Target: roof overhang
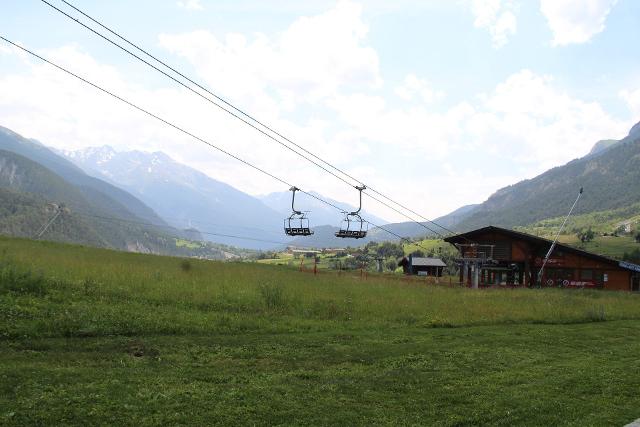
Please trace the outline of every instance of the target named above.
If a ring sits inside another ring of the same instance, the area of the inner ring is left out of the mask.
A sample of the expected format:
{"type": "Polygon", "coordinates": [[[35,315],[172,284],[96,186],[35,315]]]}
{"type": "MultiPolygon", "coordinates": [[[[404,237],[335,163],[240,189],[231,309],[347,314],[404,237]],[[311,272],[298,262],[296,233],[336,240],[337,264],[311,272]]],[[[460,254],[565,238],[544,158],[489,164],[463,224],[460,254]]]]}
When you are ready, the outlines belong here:
{"type": "MultiPolygon", "coordinates": [[[[445,238],[444,241],[454,245],[459,244],[474,244],[474,238],[480,235],[488,233],[493,233],[502,234],[513,239],[518,239],[523,240],[544,248],[550,248],[553,242],[551,240],[529,234],[494,226],[489,226],[445,238]]],[[[620,261],[604,256],[586,251],[561,243],[556,243],[556,249],[575,254],[618,266],[619,267],[635,271],[640,271],[635,269],[636,267],[640,268],[640,266],[633,264],[620,261]],[[625,266],[622,264],[634,266],[634,267],[625,266]]]]}

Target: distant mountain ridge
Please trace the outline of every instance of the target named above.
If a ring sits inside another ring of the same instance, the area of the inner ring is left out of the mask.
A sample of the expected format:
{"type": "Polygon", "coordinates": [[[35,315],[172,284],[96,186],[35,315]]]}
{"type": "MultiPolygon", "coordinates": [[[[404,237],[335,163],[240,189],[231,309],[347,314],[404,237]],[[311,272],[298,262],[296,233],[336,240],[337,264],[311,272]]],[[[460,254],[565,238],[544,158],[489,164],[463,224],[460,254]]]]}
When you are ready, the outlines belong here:
{"type": "MultiPolygon", "coordinates": [[[[99,210],[123,217],[140,218],[158,224],[170,224],[179,228],[209,229],[224,234],[243,235],[247,237],[303,246],[357,246],[372,240],[398,240],[394,236],[380,229],[372,229],[365,240],[336,239],[333,235],[342,216],[309,196],[296,196],[297,208],[311,211],[312,226],[318,230],[314,236],[303,239],[290,239],[282,232],[282,220],[290,210],[290,192],[271,193],[258,199],[173,160],[162,152],[119,152],[108,146],[63,152],[67,159],[61,158],[36,141],[26,139],[0,126],[0,148],[17,153],[42,164],[74,186],[75,190],[66,192],[68,197],[82,198],[99,210]]],[[[426,228],[447,235],[447,229],[461,231],[488,225],[509,227],[526,225],[565,214],[579,188],[584,186],[585,192],[575,214],[620,208],[640,202],[640,122],[631,128],[628,136],[621,140],[598,141],[588,155],[552,169],[538,176],[498,190],[481,204],[464,206],[433,221],[445,228],[440,228],[429,222],[421,224],[410,222],[391,224],[364,211],[362,216],[372,222],[382,224],[393,233],[405,237],[418,237],[435,234],[426,228]]],[[[271,250],[277,243],[257,243],[251,246],[236,239],[221,237],[220,243],[271,250]]],[[[354,209],[347,204],[334,202],[346,209],[354,209]]],[[[13,193],[6,193],[7,200],[14,197],[13,193]]]]}
{"type": "MultiPolygon", "coordinates": [[[[628,136],[620,140],[602,140],[597,142],[588,155],[551,169],[538,176],[498,190],[484,202],[480,204],[464,206],[446,215],[435,219],[434,222],[456,232],[469,230],[488,225],[508,227],[529,225],[538,221],[565,215],[578,192],[579,188],[584,187],[585,192],[574,213],[581,214],[623,208],[640,202],[640,121],[630,129],[628,136]]],[[[425,228],[415,223],[405,222],[394,224],[389,224],[384,227],[405,237],[418,237],[429,233],[425,228]]],[[[446,235],[446,230],[441,229],[430,223],[423,224],[446,235]]]]}
{"type": "Polygon", "coordinates": [[[278,246],[278,241],[284,246],[290,239],[285,236],[282,227],[282,215],[264,204],[259,200],[224,183],[216,180],[197,170],[177,162],[162,152],[118,151],[108,146],[61,152],[72,162],[89,174],[106,180],[133,194],[149,206],[171,225],[180,228],[194,228],[228,236],[204,234],[205,238],[215,242],[257,249],[270,249],[278,246]],[[229,236],[241,236],[270,242],[237,239],[229,236]]]}
{"type": "Polygon", "coordinates": [[[0,214],[0,230],[15,236],[34,237],[41,226],[53,218],[59,207],[63,207],[57,221],[51,224],[46,237],[69,242],[127,250],[162,253],[170,238],[166,232],[140,226],[133,221],[142,221],[131,214],[125,219],[117,213],[124,207],[105,213],[102,205],[93,203],[97,199],[103,201],[103,197],[85,197],[90,192],[73,185],[42,165],[19,154],[0,149],[0,205],[9,207],[0,214]],[[109,218],[109,221],[103,221],[99,218],[109,218]]]}
{"type": "Polygon", "coordinates": [[[474,210],[472,214],[455,225],[458,230],[467,230],[488,225],[508,227],[527,225],[544,219],[558,217],[566,214],[580,188],[584,187],[584,194],[574,213],[579,214],[620,208],[640,202],[640,122],[630,130],[628,136],[619,141],[605,144],[598,143],[589,155],[572,161],[562,166],[556,167],[538,176],[498,190],[474,210]]]}
{"type": "MultiPolygon", "coordinates": [[[[293,239],[283,234],[283,220],[291,214],[291,192],[286,191],[255,197],[240,191],[227,184],[216,180],[197,170],[177,162],[163,152],[118,151],[108,145],[72,151],[60,151],[63,155],[87,173],[105,180],[130,192],[148,205],[171,225],[183,228],[188,226],[203,230],[212,230],[222,234],[245,236],[272,242],[281,242],[281,246],[291,243],[293,239]]],[[[338,226],[342,219],[342,214],[333,208],[303,193],[296,193],[296,208],[310,212],[312,228],[323,225],[338,226]]],[[[256,249],[273,249],[279,244],[247,240],[243,241],[229,237],[204,235],[209,239],[220,243],[240,245],[256,249]]],[[[355,211],[353,206],[312,193],[334,205],[355,211]]],[[[363,218],[377,224],[385,224],[384,220],[363,211],[363,218]]]]}
{"type": "Polygon", "coordinates": [[[0,127],[0,233],[16,236],[34,238],[41,227],[55,217],[47,231],[45,238],[55,240],[130,251],[221,258],[225,256],[220,248],[202,244],[179,244],[185,237],[200,238],[197,232],[186,232],[170,227],[149,207],[126,191],[99,179],[85,174],[82,170],[36,141],[25,138],[8,129],[0,127]]]}
{"type": "Polygon", "coordinates": [[[97,205],[101,207],[104,213],[112,213],[125,218],[140,219],[158,225],[167,225],[153,210],[130,194],[117,187],[88,175],[71,162],[56,154],[39,142],[26,138],[6,128],[0,126],[0,148],[23,156],[42,165],[73,185],[77,186],[86,198],[90,199],[97,205]]]}

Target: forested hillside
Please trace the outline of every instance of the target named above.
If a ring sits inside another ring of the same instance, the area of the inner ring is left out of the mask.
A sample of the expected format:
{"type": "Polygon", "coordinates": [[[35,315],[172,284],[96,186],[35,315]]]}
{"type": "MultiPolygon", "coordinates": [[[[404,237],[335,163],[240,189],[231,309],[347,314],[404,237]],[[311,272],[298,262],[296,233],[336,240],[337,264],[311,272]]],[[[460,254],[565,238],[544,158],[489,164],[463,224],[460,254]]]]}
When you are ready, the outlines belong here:
{"type": "Polygon", "coordinates": [[[584,187],[584,193],[575,211],[576,215],[613,209],[619,209],[640,202],[640,126],[636,124],[626,138],[614,144],[610,144],[587,156],[574,160],[563,166],[554,168],[536,177],[499,190],[474,210],[472,214],[454,226],[459,230],[471,229],[491,224],[508,227],[530,224],[544,219],[558,217],[566,214],[581,187],[584,187]]]}
{"type": "Polygon", "coordinates": [[[167,225],[153,210],[129,193],[106,182],[88,175],[72,163],[52,151],[38,142],[24,137],[6,128],[0,126],[0,149],[16,153],[41,165],[55,174],[60,178],[72,185],[81,193],[83,197],[104,213],[109,212],[124,218],[139,219],[155,224],[162,225],[167,225]]]}
{"type": "Polygon", "coordinates": [[[5,129],[0,129],[0,226],[0,233],[8,235],[35,238],[46,224],[52,221],[43,238],[52,240],[138,252],[194,256],[222,259],[236,250],[228,247],[184,240],[187,235],[198,240],[202,238],[196,230],[188,232],[167,226],[152,210],[129,194],[109,184],[88,176],[74,166],[37,143],[22,138],[5,129]],[[39,163],[16,152],[26,153],[62,172],[68,179],[39,163]],[[143,213],[141,218],[128,209],[131,205],[136,212],[143,213]],[[126,206],[119,201],[127,202],[126,206]]]}

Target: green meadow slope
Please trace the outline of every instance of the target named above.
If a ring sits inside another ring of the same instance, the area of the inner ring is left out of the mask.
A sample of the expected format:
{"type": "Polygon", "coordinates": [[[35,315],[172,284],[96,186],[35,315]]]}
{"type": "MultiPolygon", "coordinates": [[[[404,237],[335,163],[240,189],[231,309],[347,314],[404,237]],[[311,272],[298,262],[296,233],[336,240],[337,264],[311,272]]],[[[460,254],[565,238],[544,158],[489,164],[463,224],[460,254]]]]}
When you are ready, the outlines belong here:
{"type": "Polygon", "coordinates": [[[623,425],[638,417],[640,377],[634,374],[640,369],[640,295],[599,291],[535,290],[495,290],[487,291],[429,286],[385,276],[314,275],[292,271],[287,268],[253,263],[226,263],[134,254],[47,242],[0,237],[0,425],[272,425],[277,424],[320,425],[405,424],[428,425],[623,425]]]}

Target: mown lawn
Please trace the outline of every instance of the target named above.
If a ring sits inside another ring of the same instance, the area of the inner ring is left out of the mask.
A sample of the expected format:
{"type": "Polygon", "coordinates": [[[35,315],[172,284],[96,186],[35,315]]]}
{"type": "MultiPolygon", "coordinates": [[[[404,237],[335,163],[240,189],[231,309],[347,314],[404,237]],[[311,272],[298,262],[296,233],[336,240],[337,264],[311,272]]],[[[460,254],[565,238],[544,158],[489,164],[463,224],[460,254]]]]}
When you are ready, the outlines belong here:
{"type": "Polygon", "coordinates": [[[543,290],[474,290],[429,286],[382,278],[307,274],[276,266],[212,262],[130,254],[0,237],[0,425],[373,425],[622,425],[640,417],[640,299],[637,295],[599,291],[543,290]]]}

